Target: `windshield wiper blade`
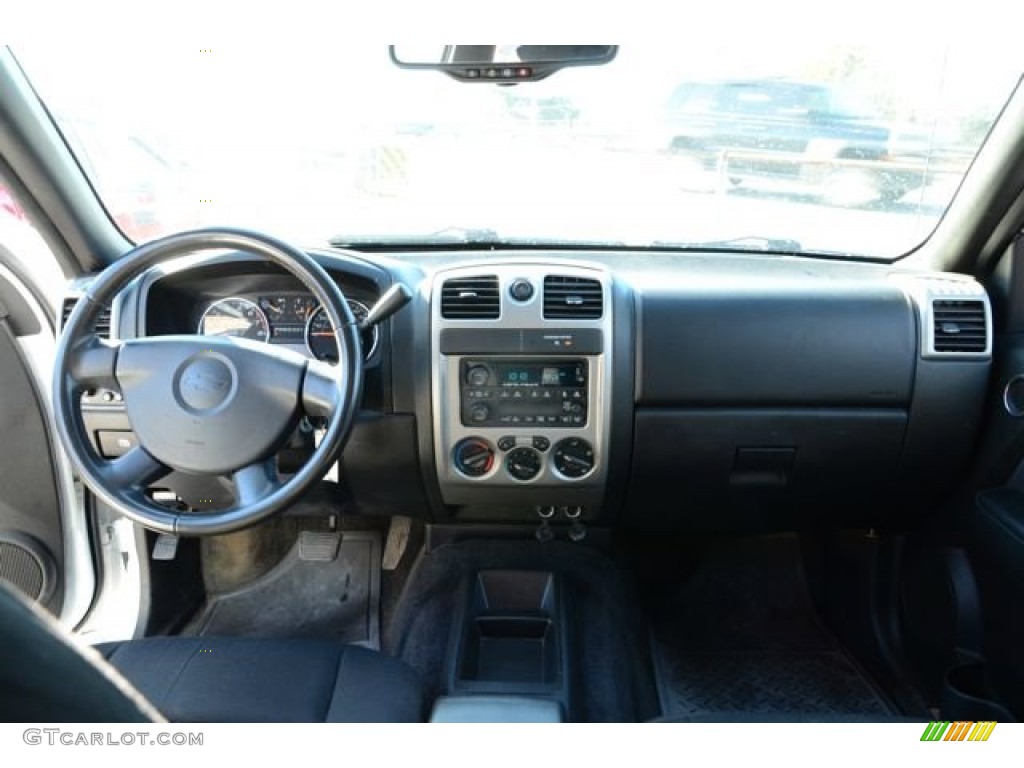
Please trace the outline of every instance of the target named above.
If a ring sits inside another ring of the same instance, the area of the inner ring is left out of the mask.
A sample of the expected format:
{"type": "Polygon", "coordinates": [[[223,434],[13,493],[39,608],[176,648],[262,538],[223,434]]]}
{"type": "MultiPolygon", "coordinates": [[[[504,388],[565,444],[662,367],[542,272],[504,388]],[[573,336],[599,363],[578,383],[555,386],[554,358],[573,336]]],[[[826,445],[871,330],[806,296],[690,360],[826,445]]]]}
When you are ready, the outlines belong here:
{"type": "Polygon", "coordinates": [[[398,245],[396,246],[451,244],[488,244],[501,242],[498,231],[482,228],[447,227],[443,229],[424,233],[402,233],[384,232],[374,233],[340,234],[330,238],[329,243],[336,247],[377,245],[382,246],[398,245]]]}
{"type": "Polygon", "coordinates": [[[727,239],[696,242],[655,241],[651,246],[678,248],[688,250],[722,250],[744,252],[757,252],[791,254],[799,254],[804,252],[800,242],[794,239],[780,238],[772,238],[757,236],[747,236],[727,239]]]}
{"type": "Polygon", "coordinates": [[[503,236],[495,230],[480,228],[447,227],[443,229],[424,233],[366,233],[337,235],[328,240],[333,247],[399,249],[409,247],[431,248],[435,249],[454,246],[483,247],[494,249],[539,248],[594,249],[618,249],[628,247],[624,241],[587,240],[576,238],[555,238],[539,236],[503,236]]]}

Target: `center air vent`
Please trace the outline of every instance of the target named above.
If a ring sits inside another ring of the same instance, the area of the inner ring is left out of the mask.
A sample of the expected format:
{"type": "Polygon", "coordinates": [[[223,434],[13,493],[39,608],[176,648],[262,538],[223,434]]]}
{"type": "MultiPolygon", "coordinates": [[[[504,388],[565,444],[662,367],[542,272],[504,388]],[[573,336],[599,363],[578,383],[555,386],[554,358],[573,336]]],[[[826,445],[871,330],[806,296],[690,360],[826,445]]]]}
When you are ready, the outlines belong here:
{"type": "Polygon", "coordinates": [[[595,279],[566,276],[546,276],[544,282],[544,297],[543,314],[546,319],[599,319],[603,313],[603,293],[601,283],[595,279]]]}
{"type": "Polygon", "coordinates": [[[490,275],[448,279],[443,285],[441,295],[441,315],[447,319],[498,319],[500,312],[500,301],[497,275],[490,275]]]}
{"type": "Polygon", "coordinates": [[[985,305],[983,301],[973,300],[933,300],[933,327],[934,351],[940,353],[985,353],[988,348],[988,342],[985,305]]]}
{"type": "MultiPolygon", "coordinates": [[[[110,339],[111,323],[111,313],[109,307],[105,307],[101,312],[94,327],[94,332],[102,338],[110,339]]],[[[78,299],[69,297],[64,299],[62,307],[62,314],[60,327],[63,329],[74,308],[77,303],[78,299]]]]}

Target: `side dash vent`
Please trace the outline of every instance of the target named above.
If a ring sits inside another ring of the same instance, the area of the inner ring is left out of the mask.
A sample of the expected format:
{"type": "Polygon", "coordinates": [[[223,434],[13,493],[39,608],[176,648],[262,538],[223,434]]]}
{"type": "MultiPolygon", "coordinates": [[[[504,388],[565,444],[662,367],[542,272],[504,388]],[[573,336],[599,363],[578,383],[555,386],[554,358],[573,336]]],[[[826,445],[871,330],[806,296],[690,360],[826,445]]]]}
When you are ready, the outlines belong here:
{"type": "MultiPolygon", "coordinates": [[[[109,339],[111,334],[111,312],[109,307],[105,307],[102,311],[96,322],[94,328],[94,332],[102,338],[109,339]]],[[[74,308],[77,303],[78,298],[68,297],[63,300],[60,328],[63,329],[74,308]]]]}
{"type": "Polygon", "coordinates": [[[932,304],[933,326],[933,348],[936,353],[961,354],[967,353],[982,354],[988,350],[988,330],[986,320],[985,302],[978,300],[965,300],[935,299],[932,304]]]}

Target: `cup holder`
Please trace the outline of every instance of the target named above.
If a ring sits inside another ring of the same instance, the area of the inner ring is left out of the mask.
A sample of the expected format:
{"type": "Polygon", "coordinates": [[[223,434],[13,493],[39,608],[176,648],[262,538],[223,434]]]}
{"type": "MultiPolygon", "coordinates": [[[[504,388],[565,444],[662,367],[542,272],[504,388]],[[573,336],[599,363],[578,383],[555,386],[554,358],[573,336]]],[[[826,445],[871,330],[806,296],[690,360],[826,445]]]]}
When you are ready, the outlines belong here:
{"type": "Polygon", "coordinates": [[[557,582],[553,573],[541,571],[490,570],[478,572],[470,585],[468,609],[463,622],[455,670],[455,682],[462,688],[521,691],[558,689],[562,684],[564,655],[557,582]]]}
{"type": "Polygon", "coordinates": [[[460,673],[461,680],[492,682],[550,684],[558,681],[558,644],[554,634],[553,623],[546,618],[502,617],[478,617],[472,624],[466,641],[460,673]]]}
{"type": "Polygon", "coordinates": [[[940,703],[942,718],[950,720],[973,721],[992,721],[1011,722],[1015,720],[1005,706],[1001,704],[989,680],[988,665],[982,661],[976,661],[955,666],[946,672],[940,703]]]}

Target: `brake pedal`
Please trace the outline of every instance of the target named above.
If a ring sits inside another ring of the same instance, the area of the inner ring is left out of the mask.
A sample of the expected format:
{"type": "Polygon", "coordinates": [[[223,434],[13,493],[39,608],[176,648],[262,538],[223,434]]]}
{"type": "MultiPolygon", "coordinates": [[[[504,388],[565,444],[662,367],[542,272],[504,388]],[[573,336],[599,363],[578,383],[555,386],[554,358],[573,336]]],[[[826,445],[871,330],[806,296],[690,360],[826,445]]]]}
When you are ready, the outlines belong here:
{"type": "Polygon", "coordinates": [[[305,561],[332,562],[337,556],[341,541],[341,534],[336,532],[301,531],[299,535],[299,559],[305,561]]]}

